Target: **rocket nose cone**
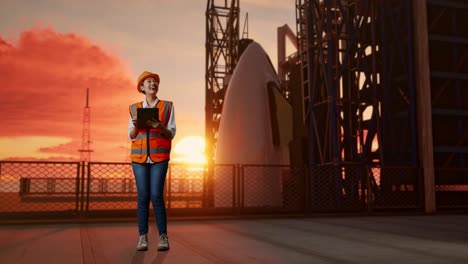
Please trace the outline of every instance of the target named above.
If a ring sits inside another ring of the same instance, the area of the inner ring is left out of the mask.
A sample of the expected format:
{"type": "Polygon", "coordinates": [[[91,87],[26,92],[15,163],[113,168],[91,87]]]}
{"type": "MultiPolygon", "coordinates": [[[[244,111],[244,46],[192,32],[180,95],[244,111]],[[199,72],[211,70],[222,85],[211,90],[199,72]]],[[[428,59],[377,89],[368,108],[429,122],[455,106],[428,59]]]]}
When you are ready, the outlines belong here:
{"type": "MultiPolygon", "coordinates": [[[[253,71],[251,75],[255,72],[257,74],[262,74],[265,78],[278,82],[278,78],[275,70],[267,54],[260,44],[256,42],[252,42],[246,49],[240,58],[237,65],[233,75],[238,71],[242,72],[253,71]]],[[[249,76],[250,78],[253,76],[249,76]]]]}
{"type": "Polygon", "coordinates": [[[230,104],[227,101],[229,97],[235,96],[234,94],[240,95],[241,94],[254,100],[256,100],[252,89],[263,89],[267,82],[275,82],[279,87],[279,81],[275,70],[265,50],[256,42],[252,42],[246,49],[240,58],[234,71],[230,79],[228,88],[225,99],[226,100],[225,104],[230,104]]]}
{"type": "Polygon", "coordinates": [[[216,163],[221,163],[266,164],[274,162],[275,151],[273,145],[267,85],[270,82],[278,83],[278,78],[274,69],[266,53],[258,43],[253,42],[246,49],[242,55],[230,80],[224,101],[223,110],[220,123],[215,158],[216,163]]]}

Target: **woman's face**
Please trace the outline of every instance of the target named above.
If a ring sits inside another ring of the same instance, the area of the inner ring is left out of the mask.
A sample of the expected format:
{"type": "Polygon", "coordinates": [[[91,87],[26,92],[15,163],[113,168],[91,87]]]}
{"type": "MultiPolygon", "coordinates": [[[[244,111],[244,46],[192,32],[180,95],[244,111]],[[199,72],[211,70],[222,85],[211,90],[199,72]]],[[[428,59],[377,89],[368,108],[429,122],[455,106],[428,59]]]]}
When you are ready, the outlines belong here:
{"type": "Polygon", "coordinates": [[[155,78],[151,77],[149,77],[144,80],[142,84],[142,92],[147,95],[153,94],[157,94],[158,90],[158,83],[157,83],[155,78]]]}

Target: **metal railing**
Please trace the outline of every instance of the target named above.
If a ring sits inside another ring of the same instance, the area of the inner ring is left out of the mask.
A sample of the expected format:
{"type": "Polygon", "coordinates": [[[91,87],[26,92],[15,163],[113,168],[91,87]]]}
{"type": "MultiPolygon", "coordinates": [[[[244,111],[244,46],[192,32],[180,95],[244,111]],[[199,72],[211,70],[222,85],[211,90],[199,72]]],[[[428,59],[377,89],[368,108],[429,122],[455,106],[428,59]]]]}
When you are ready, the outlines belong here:
{"type": "MultiPolygon", "coordinates": [[[[183,215],[187,216],[224,215],[280,214],[310,214],[324,212],[361,212],[366,213],[382,210],[421,210],[423,205],[422,178],[421,169],[405,167],[371,167],[359,164],[327,165],[299,168],[283,165],[235,164],[215,165],[211,171],[202,165],[191,165],[170,163],[164,193],[168,216],[183,215]]],[[[137,194],[131,163],[93,162],[87,164],[75,162],[50,162],[0,161],[0,219],[33,219],[44,217],[84,218],[98,216],[136,216],[137,194]]],[[[437,204],[439,208],[468,207],[467,185],[459,184],[468,178],[468,171],[436,170],[437,179],[436,184],[437,204]],[[458,174],[463,180],[452,178],[458,174]]]]}
{"type": "Polygon", "coordinates": [[[439,168],[435,170],[435,178],[436,204],[438,209],[443,209],[468,208],[468,169],[450,168],[439,168]]]}

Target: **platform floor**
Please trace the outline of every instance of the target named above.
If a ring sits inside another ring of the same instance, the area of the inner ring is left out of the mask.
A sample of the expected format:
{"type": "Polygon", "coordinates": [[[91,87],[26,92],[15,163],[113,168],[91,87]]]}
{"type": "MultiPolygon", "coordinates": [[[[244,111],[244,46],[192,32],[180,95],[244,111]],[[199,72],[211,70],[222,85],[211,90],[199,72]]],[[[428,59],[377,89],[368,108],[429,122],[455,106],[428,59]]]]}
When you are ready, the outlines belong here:
{"type": "Polygon", "coordinates": [[[145,252],[135,251],[138,233],[136,223],[131,222],[119,223],[33,225],[0,225],[0,264],[37,263],[77,263],[188,263],[192,264],[203,263],[378,263],[468,263],[468,215],[432,215],[424,216],[318,217],[314,218],[227,220],[169,220],[168,228],[171,250],[166,252],[159,252],[155,249],[157,244],[155,222],[150,222],[149,244],[151,248],[145,252]]]}

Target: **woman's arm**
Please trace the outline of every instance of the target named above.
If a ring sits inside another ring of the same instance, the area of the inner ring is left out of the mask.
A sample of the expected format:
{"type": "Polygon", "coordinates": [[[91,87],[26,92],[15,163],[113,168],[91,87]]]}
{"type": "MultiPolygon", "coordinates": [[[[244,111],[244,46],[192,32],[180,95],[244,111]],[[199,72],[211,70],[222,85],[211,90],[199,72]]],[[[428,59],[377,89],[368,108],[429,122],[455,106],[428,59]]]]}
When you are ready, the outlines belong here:
{"type": "Polygon", "coordinates": [[[169,139],[172,138],[172,132],[165,126],[160,122],[156,120],[153,119],[153,120],[148,121],[148,123],[151,127],[156,129],[160,129],[164,137],[169,139]]]}
{"type": "Polygon", "coordinates": [[[130,116],[129,120],[128,129],[128,135],[131,140],[135,139],[138,134],[138,129],[136,127],[136,119],[134,119],[130,116]]]}
{"type": "Polygon", "coordinates": [[[168,139],[173,139],[175,135],[176,131],[175,119],[174,110],[174,106],[172,103],[171,108],[170,116],[168,122],[167,127],[165,126],[160,122],[156,120],[150,121],[149,125],[154,128],[160,129],[164,137],[168,139]]]}

